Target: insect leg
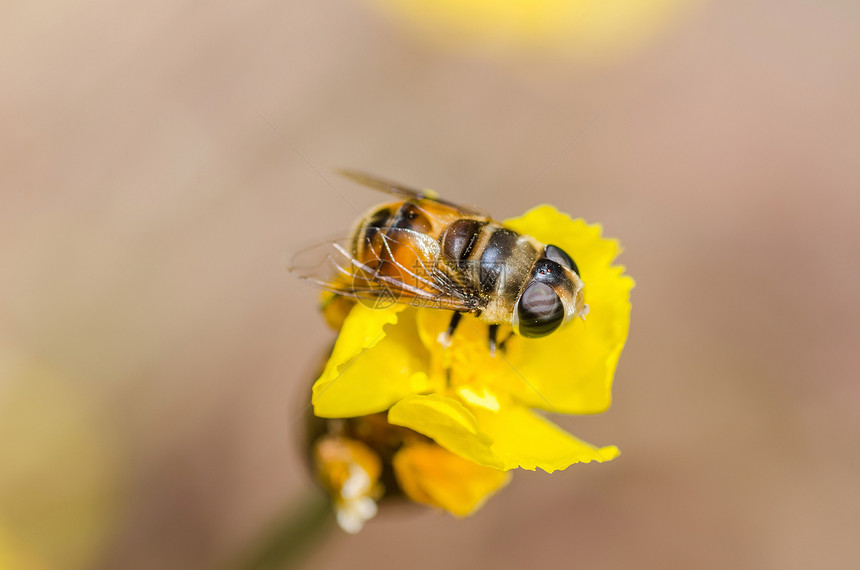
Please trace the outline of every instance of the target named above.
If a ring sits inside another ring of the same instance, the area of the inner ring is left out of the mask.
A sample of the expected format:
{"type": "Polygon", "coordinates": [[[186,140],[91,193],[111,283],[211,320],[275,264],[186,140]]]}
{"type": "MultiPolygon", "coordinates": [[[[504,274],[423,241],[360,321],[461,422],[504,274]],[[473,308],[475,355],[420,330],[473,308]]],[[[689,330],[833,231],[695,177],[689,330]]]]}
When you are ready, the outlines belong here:
{"type": "Polygon", "coordinates": [[[497,338],[499,326],[498,324],[490,324],[488,329],[489,343],[489,348],[491,356],[495,356],[497,348],[497,338]]]}
{"type": "Polygon", "coordinates": [[[512,330],[507,337],[500,342],[498,343],[498,347],[503,353],[506,352],[506,344],[511,338],[515,336],[514,332],[512,330]]]}
{"type": "Polygon", "coordinates": [[[439,335],[438,340],[444,347],[450,346],[452,337],[459,323],[463,313],[458,312],[454,312],[451,320],[447,330],[439,335]]]}

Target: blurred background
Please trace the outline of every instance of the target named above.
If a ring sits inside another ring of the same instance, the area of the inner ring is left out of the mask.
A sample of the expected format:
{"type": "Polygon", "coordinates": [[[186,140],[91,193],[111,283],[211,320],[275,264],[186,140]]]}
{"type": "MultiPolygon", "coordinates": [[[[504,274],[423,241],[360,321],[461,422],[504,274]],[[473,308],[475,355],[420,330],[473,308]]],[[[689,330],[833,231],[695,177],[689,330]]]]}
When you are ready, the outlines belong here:
{"type": "Polygon", "coordinates": [[[0,566],[12,568],[217,568],[228,562],[309,496],[300,418],[318,359],[334,336],[316,310],[316,293],[284,271],[290,253],[341,232],[382,197],[332,175],[334,167],[359,168],[477,205],[504,219],[545,201],[602,226],[626,248],[620,259],[635,280],[631,334],[616,377],[613,407],[601,416],[558,418],[566,429],[596,444],[617,444],[623,455],[609,464],[577,465],[557,474],[517,472],[511,485],[471,518],[459,521],[428,509],[385,509],[356,537],[335,529],[301,564],[307,568],[570,567],[587,568],[860,568],[860,383],[860,304],[856,292],[860,271],[860,3],[840,1],[604,2],[464,2],[395,0],[311,2],[52,2],[4,3],[0,20],[0,566]]]}

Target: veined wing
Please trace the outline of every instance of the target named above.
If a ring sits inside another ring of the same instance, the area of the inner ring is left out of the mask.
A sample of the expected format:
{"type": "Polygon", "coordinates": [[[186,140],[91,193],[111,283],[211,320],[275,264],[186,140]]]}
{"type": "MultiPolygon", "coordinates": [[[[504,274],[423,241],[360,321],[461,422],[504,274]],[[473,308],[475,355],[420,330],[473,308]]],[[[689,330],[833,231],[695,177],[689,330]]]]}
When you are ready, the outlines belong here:
{"type": "Polygon", "coordinates": [[[366,242],[361,259],[357,258],[350,238],[332,241],[301,252],[296,256],[290,269],[301,278],[334,293],[379,304],[385,301],[465,312],[476,312],[484,306],[482,297],[448,274],[439,264],[439,245],[432,237],[408,229],[388,228],[366,242]]]}
{"type": "Polygon", "coordinates": [[[474,207],[460,205],[443,199],[434,191],[428,189],[420,190],[363,172],[349,169],[339,169],[335,171],[347,178],[367,187],[408,200],[418,201],[429,200],[453,208],[465,216],[475,216],[489,218],[488,214],[474,207]]]}

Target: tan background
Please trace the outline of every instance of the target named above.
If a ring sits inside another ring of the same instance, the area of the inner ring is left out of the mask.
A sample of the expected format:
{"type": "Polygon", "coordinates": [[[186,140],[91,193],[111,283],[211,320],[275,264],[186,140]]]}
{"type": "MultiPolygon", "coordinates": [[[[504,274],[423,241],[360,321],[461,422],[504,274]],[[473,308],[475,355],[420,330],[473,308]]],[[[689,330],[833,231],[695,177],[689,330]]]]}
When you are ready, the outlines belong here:
{"type": "Polygon", "coordinates": [[[331,176],[334,166],[362,167],[510,217],[542,201],[601,224],[626,247],[622,259],[637,282],[630,339],[617,374],[613,408],[601,417],[560,419],[563,426],[597,444],[618,444],[624,454],[611,464],[578,466],[552,476],[524,471],[477,516],[462,522],[428,511],[386,511],[356,538],[337,532],[306,561],[311,568],[567,567],[588,568],[860,568],[860,415],[858,409],[860,138],[860,5],[852,2],[716,2],[693,11],[669,33],[625,59],[599,66],[552,59],[489,59],[445,51],[423,44],[358,2],[179,2],[151,5],[90,0],[76,3],[30,2],[0,7],[0,480],[0,529],[23,555],[55,568],[204,568],[221,564],[304,496],[310,488],[295,441],[315,357],[332,337],[315,311],[315,294],[284,271],[287,253],[337,232],[380,197],[331,176]],[[558,153],[602,111],[596,123],[563,154],[558,153]]]}

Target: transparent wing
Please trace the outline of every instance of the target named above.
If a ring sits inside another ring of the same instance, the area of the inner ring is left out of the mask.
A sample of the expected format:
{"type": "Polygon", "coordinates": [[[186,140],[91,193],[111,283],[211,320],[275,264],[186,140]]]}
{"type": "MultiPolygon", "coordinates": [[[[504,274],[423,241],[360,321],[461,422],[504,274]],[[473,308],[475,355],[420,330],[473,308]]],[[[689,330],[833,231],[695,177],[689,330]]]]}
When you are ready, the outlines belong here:
{"type": "Polygon", "coordinates": [[[331,292],[375,303],[379,300],[466,312],[475,312],[481,307],[480,296],[439,266],[439,245],[432,237],[407,229],[388,229],[367,242],[361,259],[355,258],[350,238],[336,240],[303,250],[293,258],[290,269],[301,278],[331,292]]]}
{"type": "Polygon", "coordinates": [[[429,200],[453,208],[462,214],[468,216],[490,217],[488,214],[473,206],[463,206],[440,198],[436,192],[427,189],[421,190],[410,187],[382,178],[364,172],[347,169],[340,169],[335,172],[347,178],[367,187],[408,200],[429,200]]]}

